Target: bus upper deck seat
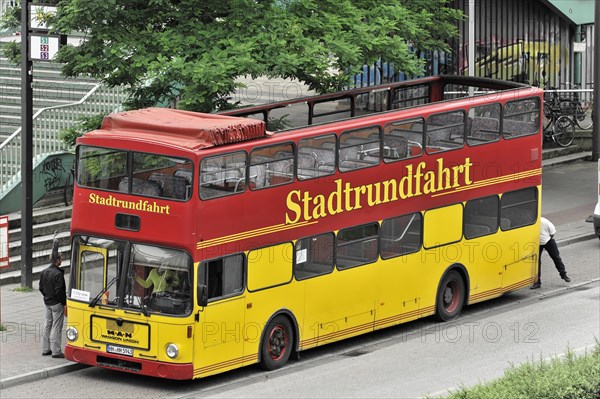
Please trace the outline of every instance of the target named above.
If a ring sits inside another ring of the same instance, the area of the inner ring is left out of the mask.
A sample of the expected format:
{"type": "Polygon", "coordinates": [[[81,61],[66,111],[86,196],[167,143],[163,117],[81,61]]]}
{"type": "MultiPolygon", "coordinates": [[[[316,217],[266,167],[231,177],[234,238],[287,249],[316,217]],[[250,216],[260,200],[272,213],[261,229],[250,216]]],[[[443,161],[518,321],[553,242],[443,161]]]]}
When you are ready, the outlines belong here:
{"type": "Polygon", "coordinates": [[[499,138],[500,134],[499,129],[499,120],[495,118],[481,117],[475,117],[471,122],[468,130],[468,134],[467,138],[476,141],[482,141],[486,142],[491,141],[495,141],[499,138]]]}
{"type": "Polygon", "coordinates": [[[515,137],[535,133],[539,128],[537,122],[533,121],[522,121],[505,118],[503,121],[503,129],[502,127],[503,134],[511,137],[515,137]]]}
{"type": "Polygon", "coordinates": [[[161,173],[152,173],[148,180],[158,182],[162,189],[162,197],[168,198],[179,199],[183,200],[188,198],[188,185],[185,177],[179,176],[169,175],[161,173]]]}
{"type": "Polygon", "coordinates": [[[260,188],[265,187],[266,181],[266,164],[262,163],[260,164],[251,165],[249,169],[249,183],[251,188],[260,188]]]}
{"type": "MultiPolygon", "coordinates": [[[[162,190],[159,183],[155,181],[150,181],[137,178],[133,178],[132,183],[132,194],[137,194],[145,196],[156,197],[160,197],[162,193],[162,190]]],[[[119,192],[128,192],[129,177],[123,178],[119,184],[119,192]]]]}
{"type": "Polygon", "coordinates": [[[301,147],[299,150],[299,154],[309,154],[314,157],[316,157],[315,167],[318,168],[323,165],[335,166],[335,152],[333,148],[313,147],[301,147]]]}
{"type": "Polygon", "coordinates": [[[409,145],[407,138],[402,136],[386,135],[384,138],[384,158],[403,159],[408,157],[409,155],[408,149],[409,145]]]}
{"type": "Polygon", "coordinates": [[[183,169],[179,169],[175,171],[174,176],[177,176],[185,178],[187,183],[191,185],[192,183],[193,172],[190,170],[183,169]]]}
{"type": "Polygon", "coordinates": [[[314,177],[318,176],[317,169],[317,154],[313,152],[299,151],[298,154],[297,171],[297,175],[301,178],[307,178],[314,177]]]}

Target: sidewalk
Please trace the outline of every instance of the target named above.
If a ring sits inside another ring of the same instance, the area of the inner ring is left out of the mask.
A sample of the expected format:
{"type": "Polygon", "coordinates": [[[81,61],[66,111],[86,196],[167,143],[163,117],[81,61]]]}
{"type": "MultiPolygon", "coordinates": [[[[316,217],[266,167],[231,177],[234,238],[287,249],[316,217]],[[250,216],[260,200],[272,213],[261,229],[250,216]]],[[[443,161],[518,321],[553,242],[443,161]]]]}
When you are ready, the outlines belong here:
{"type": "MultiPolygon", "coordinates": [[[[86,366],[70,362],[64,359],[54,359],[49,356],[41,357],[41,341],[44,319],[45,308],[40,294],[37,289],[39,281],[35,280],[33,284],[34,289],[30,292],[18,291],[20,284],[0,285],[0,321],[8,330],[0,333],[0,389],[41,379],[80,369],[86,366]]],[[[590,223],[582,219],[557,226],[559,231],[556,237],[559,247],[585,240],[597,239],[590,223]]],[[[543,166],[547,168],[584,158],[588,154],[574,154],[543,161],[543,166]]],[[[548,295],[558,289],[548,284],[542,286],[541,290],[536,290],[530,295],[548,295]]],[[[554,266],[549,262],[544,262],[544,273],[551,275],[554,266]]],[[[67,340],[63,336],[63,345],[67,340]]],[[[563,290],[569,287],[557,288],[563,290]]]]}

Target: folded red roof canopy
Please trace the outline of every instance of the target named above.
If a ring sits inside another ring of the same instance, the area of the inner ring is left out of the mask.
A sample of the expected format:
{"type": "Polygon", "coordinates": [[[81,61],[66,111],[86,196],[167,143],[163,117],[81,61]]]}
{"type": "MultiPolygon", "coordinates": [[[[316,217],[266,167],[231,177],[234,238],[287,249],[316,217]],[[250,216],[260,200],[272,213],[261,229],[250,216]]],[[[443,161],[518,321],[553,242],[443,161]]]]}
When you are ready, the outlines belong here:
{"type": "Polygon", "coordinates": [[[164,108],[148,108],[139,110],[128,111],[112,114],[105,116],[100,131],[95,132],[107,131],[146,135],[162,134],[166,136],[176,136],[186,141],[192,140],[206,144],[197,146],[203,148],[265,137],[267,134],[264,121],[245,118],[202,113],[164,108]]]}

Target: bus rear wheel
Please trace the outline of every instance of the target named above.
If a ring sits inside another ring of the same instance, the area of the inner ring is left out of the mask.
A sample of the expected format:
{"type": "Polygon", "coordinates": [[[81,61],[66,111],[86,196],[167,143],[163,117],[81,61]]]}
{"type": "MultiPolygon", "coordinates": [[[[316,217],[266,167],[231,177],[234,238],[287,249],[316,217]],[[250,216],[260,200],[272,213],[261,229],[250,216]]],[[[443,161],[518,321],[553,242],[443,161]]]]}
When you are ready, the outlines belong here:
{"type": "Polygon", "coordinates": [[[436,304],[436,315],[439,320],[444,321],[448,321],[457,317],[460,313],[463,307],[465,300],[465,284],[461,275],[457,271],[453,270],[445,275],[440,284],[438,290],[436,304]]]}
{"type": "Polygon", "coordinates": [[[269,370],[274,370],[283,367],[287,362],[290,356],[294,339],[294,333],[289,319],[281,315],[275,317],[268,325],[263,336],[261,352],[261,364],[264,369],[269,370]]]}

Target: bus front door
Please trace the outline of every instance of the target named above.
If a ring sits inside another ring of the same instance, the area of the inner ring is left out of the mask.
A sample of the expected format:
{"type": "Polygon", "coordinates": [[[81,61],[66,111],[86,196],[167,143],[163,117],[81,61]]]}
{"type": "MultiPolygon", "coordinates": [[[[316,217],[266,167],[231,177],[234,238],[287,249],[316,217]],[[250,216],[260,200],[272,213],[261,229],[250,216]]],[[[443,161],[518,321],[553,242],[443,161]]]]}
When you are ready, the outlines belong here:
{"type": "Polygon", "coordinates": [[[194,378],[218,373],[239,367],[243,362],[243,350],[244,346],[243,331],[245,319],[246,301],[244,295],[212,302],[200,311],[200,321],[196,324],[195,345],[194,378]]]}

